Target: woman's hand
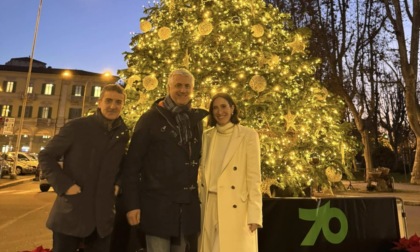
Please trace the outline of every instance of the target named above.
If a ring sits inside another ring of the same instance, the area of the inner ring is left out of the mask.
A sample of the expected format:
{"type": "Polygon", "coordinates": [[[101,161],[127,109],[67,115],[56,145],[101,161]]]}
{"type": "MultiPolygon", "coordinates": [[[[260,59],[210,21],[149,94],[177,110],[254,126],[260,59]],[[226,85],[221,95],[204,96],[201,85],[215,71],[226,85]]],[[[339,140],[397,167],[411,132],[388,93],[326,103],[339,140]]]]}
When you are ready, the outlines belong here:
{"type": "Polygon", "coordinates": [[[258,228],[259,228],[259,225],[254,223],[250,224],[248,224],[250,231],[253,232],[258,228]]]}
{"type": "Polygon", "coordinates": [[[135,210],[128,211],[126,214],[127,219],[128,223],[132,226],[138,225],[140,222],[140,213],[141,213],[140,209],[133,209],[135,210]]]}

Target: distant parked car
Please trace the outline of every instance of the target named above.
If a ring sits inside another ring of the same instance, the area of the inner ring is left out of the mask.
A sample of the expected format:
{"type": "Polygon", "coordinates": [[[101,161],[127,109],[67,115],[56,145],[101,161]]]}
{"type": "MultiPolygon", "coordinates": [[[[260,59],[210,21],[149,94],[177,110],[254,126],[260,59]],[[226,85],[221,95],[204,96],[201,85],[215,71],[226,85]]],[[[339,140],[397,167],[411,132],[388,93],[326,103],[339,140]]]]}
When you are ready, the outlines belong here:
{"type": "MultiPolygon", "coordinates": [[[[15,171],[16,175],[28,174],[32,174],[36,172],[36,168],[38,164],[38,161],[36,161],[25,156],[22,156],[21,153],[18,153],[18,158],[16,162],[16,169],[15,171]]],[[[15,157],[15,153],[10,152],[6,154],[1,155],[6,161],[10,167],[14,167],[15,157]]]]}

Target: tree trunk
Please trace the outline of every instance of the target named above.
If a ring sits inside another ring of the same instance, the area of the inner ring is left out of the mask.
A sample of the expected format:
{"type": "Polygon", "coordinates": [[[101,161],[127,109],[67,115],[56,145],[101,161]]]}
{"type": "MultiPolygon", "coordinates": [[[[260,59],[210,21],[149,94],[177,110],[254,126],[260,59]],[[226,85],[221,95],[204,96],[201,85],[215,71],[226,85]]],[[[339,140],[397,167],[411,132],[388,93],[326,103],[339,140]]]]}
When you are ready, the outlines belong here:
{"type": "Polygon", "coordinates": [[[420,184],[420,153],[419,149],[420,143],[420,137],[416,137],[416,144],[417,142],[416,149],[415,157],[414,161],[413,168],[411,175],[410,183],[413,184],[420,184]]]}
{"type": "Polygon", "coordinates": [[[365,168],[366,166],[365,173],[365,181],[367,181],[369,176],[369,172],[373,170],[373,167],[371,153],[371,145],[368,131],[365,129],[361,131],[362,142],[364,146],[364,150],[365,168]]]}

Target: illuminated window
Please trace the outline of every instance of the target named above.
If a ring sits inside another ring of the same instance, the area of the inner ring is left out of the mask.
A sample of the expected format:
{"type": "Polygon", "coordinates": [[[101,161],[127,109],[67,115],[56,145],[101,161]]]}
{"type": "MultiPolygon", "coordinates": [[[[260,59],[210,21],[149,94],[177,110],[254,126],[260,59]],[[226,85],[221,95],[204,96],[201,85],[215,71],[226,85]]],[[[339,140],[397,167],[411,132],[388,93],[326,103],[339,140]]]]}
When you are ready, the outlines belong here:
{"type": "Polygon", "coordinates": [[[54,95],[55,87],[56,86],[52,83],[44,83],[42,86],[42,94],[45,95],[54,95]]]}
{"type": "Polygon", "coordinates": [[[92,92],[93,90],[93,95],[91,96],[95,97],[99,97],[101,92],[102,88],[101,86],[94,86],[92,92]]]}
{"type": "Polygon", "coordinates": [[[50,107],[39,107],[38,112],[38,118],[51,118],[51,116],[52,108],[50,107]]]}
{"type": "Polygon", "coordinates": [[[33,92],[33,83],[30,83],[27,89],[27,92],[28,94],[32,94],[33,92]]]}
{"type": "Polygon", "coordinates": [[[84,95],[84,86],[78,85],[74,85],[72,88],[72,94],[73,96],[77,96],[80,97],[84,95]]]}
{"type": "Polygon", "coordinates": [[[12,105],[0,105],[0,110],[1,114],[0,116],[5,117],[10,117],[11,115],[12,109],[12,105]]]}
{"type": "Polygon", "coordinates": [[[11,93],[15,93],[16,91],[16,82],[12,81],[5,81],[3,82],[2,91],[4,92],[11,93]]]}

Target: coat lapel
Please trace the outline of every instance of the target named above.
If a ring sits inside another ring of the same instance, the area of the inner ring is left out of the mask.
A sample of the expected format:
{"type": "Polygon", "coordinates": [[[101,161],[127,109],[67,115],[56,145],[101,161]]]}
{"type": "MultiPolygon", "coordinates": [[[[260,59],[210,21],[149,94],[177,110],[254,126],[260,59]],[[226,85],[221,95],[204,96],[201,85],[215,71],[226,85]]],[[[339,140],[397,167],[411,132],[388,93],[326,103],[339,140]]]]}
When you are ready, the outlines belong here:
{"type": "Polygon", "coordinates": [[[236,151],[238,151],[239,146],[242,141],[244,137],[244,135],[242,131],[240,129],[239,125],[235,125],[232,134],[231,140],[227,149],[227,151],[224,157],[222,165],[222,169],[224,170],[233,157],[236,151]]]}
{"type": "Polygon", "coordinates": [[[206,185],[209,185],[210,171],[210,159],[208,154],[210,153],[213,147],[214,143],[214,138],[217,131],[214,127],[212,130],[206,131],[205,137],[206,139],[204,140],[205,146],[203,146],[203,154],[207,155],[202,157],[205,161],[204,166],[205,164],[205,179],[206,185]]]}

